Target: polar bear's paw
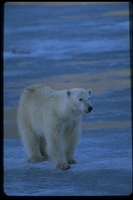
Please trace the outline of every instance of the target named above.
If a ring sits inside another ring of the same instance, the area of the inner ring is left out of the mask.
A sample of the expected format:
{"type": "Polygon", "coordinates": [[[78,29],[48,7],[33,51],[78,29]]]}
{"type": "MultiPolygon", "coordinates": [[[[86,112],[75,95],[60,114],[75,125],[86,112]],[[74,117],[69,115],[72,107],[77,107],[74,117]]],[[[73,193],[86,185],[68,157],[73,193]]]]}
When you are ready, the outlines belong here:
{"type": "Polygon", "coordinates": [[[42,157],[44,156],[40,157],[34,157],[36,156],[30,158],[29,157],[28,162],[32,163],[36,162],[40,162],[48,160],[48,157],[46,156],[42,157]]]}
{"type": "Polygon", "coordinates": [[[65,170],[69,169],[70,167],[71,166],[67,163],[63,164],[58,164],[56,165],[56,169],[65,170]]]}
{"type": "Polygon", "coordinates": [[[76,160],[72,159],[67,162],[70,164],[76,164],[78,162],[76,160]]]}

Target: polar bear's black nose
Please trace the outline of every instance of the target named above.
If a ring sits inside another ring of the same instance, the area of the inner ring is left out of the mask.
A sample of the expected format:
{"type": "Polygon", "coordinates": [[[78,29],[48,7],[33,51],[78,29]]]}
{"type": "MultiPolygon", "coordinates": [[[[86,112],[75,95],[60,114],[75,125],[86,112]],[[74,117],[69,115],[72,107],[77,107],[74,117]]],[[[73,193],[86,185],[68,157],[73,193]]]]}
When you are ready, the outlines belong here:
{"type": "Polygon", "coordinates": [[[88,107],[88,112],[91,112],[93,109],[93,107],[91,106],[88,107]]]}

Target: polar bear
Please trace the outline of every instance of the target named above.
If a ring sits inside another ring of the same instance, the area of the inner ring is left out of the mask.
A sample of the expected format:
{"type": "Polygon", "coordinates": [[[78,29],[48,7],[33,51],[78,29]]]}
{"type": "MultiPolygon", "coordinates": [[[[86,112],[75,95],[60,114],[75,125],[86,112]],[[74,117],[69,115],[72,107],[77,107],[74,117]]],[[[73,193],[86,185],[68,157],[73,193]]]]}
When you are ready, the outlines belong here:
{"type": "Polygon", "coordinates": [[[77,88],[62,90],[55,90],[42,84],[34,84],[25,89],[20,99],[17,114],[17,119],[19,132],[26,152],[28,157],[28,162],[37,162],[45,160],[49,158],[53,161],[57,169],[66,169],[70,168],[70,164],[75,164],[74,153],[77,145],[81,130],[81,118],[84,113],[88,113],[92,111],[93,107],[92,107],[90,99],[92,91],[91,89],[86,90],[81,88],[77,88]]]}

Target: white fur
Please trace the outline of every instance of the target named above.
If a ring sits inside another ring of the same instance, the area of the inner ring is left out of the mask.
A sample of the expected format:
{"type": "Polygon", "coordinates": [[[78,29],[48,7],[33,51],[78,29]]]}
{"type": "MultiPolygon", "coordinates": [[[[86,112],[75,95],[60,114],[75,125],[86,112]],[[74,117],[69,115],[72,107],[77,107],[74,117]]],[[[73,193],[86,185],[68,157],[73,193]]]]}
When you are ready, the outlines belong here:
{"type": "Polygon", "coordinates": [[[91,89],[87,90],[76,88],[69,90],[54,90],[41,84],[37,84],[31,86],[24,90],[19,103],[18,111],[17,116],[18,126],[22,141],[28,157],[29,162],[35,162],[45,160],[51,158],[55,165],[59,169],[67,169],[71,166],[69,165],[77,162],[74,159],[74,154],[80,134],[81,115],[85,112],[87,112],[87,108],[91,105],[89,100],[91,93],[91,89]]]}

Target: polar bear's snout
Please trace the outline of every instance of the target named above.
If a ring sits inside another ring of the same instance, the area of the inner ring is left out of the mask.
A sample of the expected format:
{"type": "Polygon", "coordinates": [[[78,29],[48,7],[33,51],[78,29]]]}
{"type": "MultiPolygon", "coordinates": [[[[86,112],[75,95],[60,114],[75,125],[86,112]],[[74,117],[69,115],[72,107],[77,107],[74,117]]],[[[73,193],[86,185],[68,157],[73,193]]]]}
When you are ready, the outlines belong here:
{"type": "Polygon", "coordinates": [[[88,107],[88,112],[87,113],[91,112],[93,109],[93,107],[91,106],[88,107]]]}

